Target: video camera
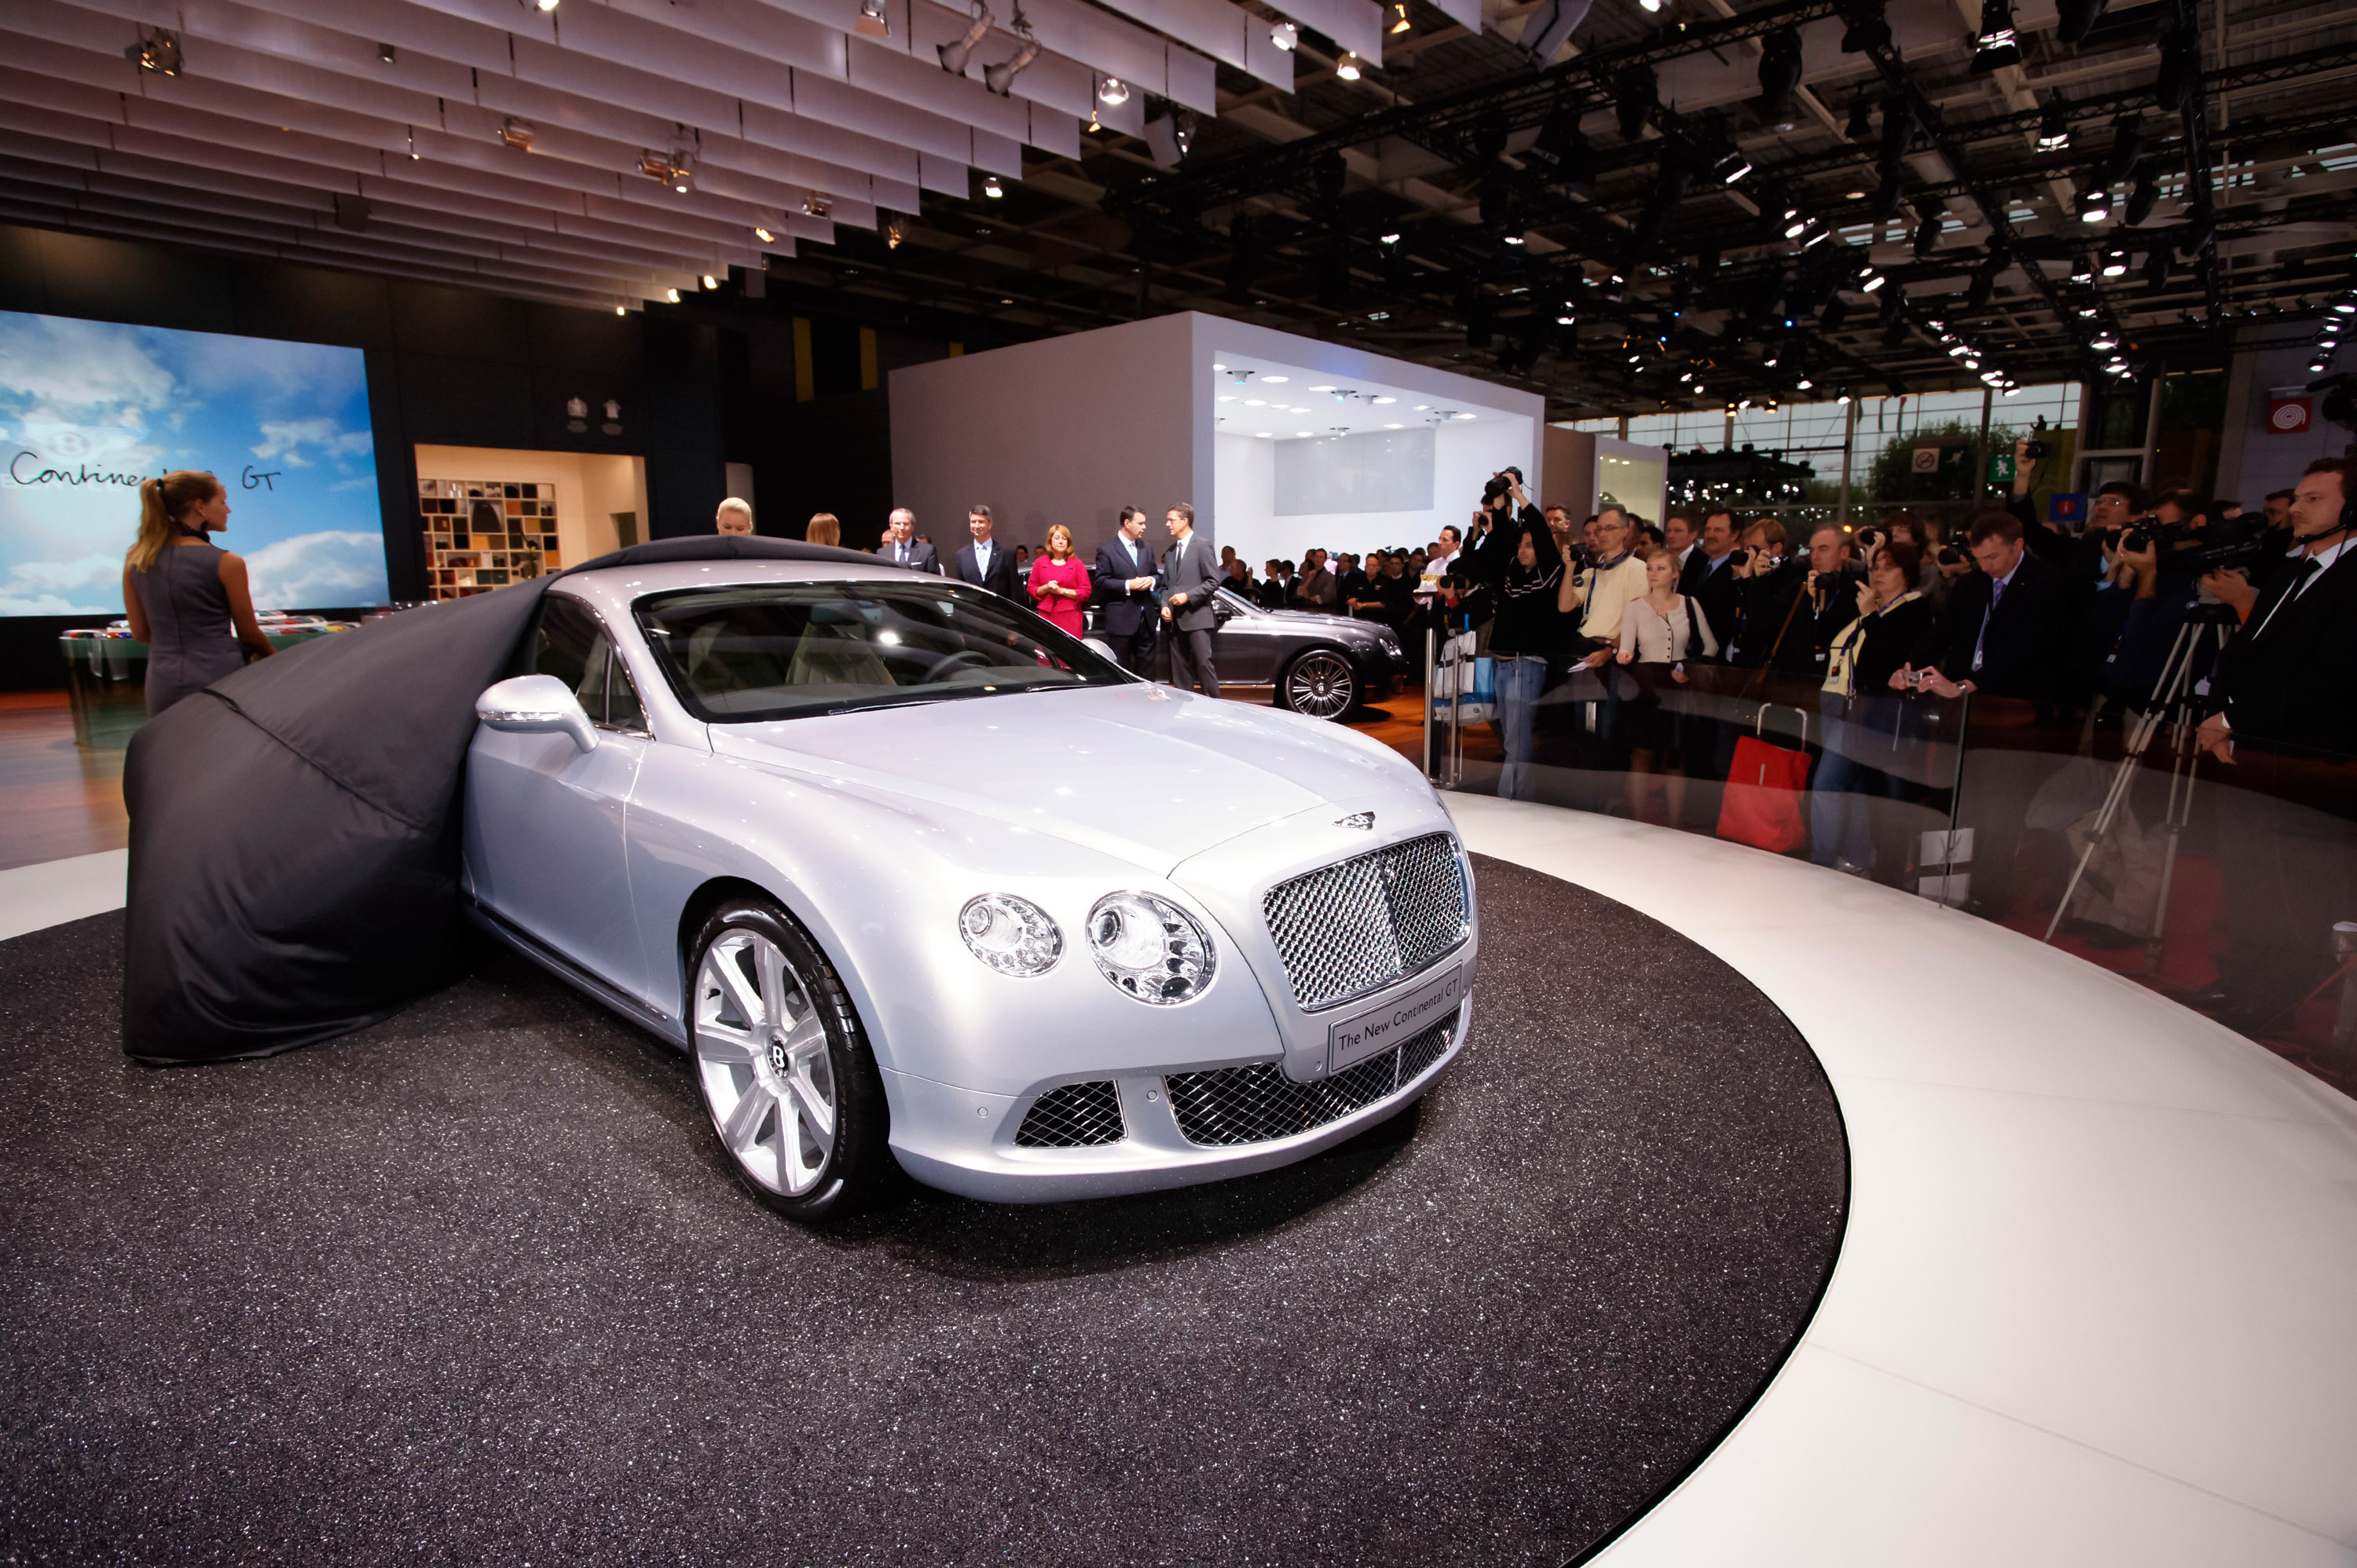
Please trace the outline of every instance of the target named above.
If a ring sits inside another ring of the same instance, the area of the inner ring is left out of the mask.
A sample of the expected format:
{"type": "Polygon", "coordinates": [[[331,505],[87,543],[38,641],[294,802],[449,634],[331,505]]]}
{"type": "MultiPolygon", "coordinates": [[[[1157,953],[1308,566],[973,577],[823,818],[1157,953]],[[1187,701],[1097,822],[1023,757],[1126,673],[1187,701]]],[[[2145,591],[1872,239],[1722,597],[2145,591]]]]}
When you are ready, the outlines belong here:
{"type": "Polygon", "coordinates": [[[1485,483],[1482,495],[1482,504],[1485,509],[1492,509],[1501,499],[1509,497],[1514,482],[1509,476],[1501,474],[1493,476],[1485,483]]]}
{"type": "Polygon", "coordinates": [[[2044,416],[2040,415],[2035,420],[2031,437],[2024,444],[2021,456],[2030,461],[2041,460],[2050,455],[2050,444],[2040,438],[2047,429],[2044,416]]]}
{"type": "Polygon", "coordinates": [[[2217,521],[2205,528],[2189,521],[2169,524],[2149,522],[2121,532],[2121,548],[2137,552],[2158,547],[2158,564],[2171,575],[2202,575],[2218,570],[2244,570],[2264,559],[2269,549],[2262,532],[2263,517],[2257,520],[2243,518],[2217,521]]]}

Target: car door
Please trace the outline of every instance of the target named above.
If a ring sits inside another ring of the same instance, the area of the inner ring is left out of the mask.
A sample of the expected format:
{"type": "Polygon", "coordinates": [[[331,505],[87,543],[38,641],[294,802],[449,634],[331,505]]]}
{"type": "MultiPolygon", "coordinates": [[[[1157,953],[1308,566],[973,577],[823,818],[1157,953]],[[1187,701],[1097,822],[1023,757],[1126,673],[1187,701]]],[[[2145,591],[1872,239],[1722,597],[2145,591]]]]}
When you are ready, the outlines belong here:
{"type": "Polygon", "coordinates": [[[476,896],[487,907],[556,952],[632,994],[644,994],[646,965],[630,891],[625,814],[649,737],[638,697],[608,629],[587,604],[553,591],[545,596],[530,650],[534,672],[554,675],[575,690],[597,731],[597,746],[583,754],[568,736],[503,733],[479,727],[470,748],[465,826],[467,857],[476,896]]]}
{"type": "Polygon", "coordinates": [[[1284,632],[1282,621],[1248,604],[1231,590],[1222,589],[1218,596],[1223,622],[1214,636],[1214,659],[1221,682],[1243,685],[1272,685],[1284,632]]]}

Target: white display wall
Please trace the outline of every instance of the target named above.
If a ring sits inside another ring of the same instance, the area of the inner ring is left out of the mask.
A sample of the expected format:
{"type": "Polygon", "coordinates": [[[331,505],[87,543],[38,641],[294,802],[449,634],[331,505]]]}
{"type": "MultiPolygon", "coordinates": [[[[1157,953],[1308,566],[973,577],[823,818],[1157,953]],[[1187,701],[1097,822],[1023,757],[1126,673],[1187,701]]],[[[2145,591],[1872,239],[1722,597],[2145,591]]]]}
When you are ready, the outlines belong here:
{"type": "Polygon", "coordinates": [[[889,376],[895,501],[917,511],[920,531],[946,551],[963,542],[965,508],[979,501],[993,507],[1002,541],[1037,545],[1053,522],[1070,525],[1084,554],[1112,534],[1125,503],[1146,508],[1159,545],[1163,510],[1182,499],[1196,507],[1198,530],[1257,564],[1272,555],[1297,560],[1311,545],[1351,551],[1426,544],[1444,523],[1462,524],[1478,506],[1484,479],[1501,467],[1520,467],[1538,492],[1541,397],[1350,347],[1186,313],[895,370],[889,376]],[[1280,515],[1278,447],[1302,441],[1331,444],[1331,451],[1286,458],[1297,479],[1328,461],[1365,468],[1337,487],[1384,499],[1384,509],[1280,515]],[[1431,432],[1430,482],[1426,505],[1397,505],[1420,459],[1402,443],[1382,446],[1392,432],[1431,432]]]}

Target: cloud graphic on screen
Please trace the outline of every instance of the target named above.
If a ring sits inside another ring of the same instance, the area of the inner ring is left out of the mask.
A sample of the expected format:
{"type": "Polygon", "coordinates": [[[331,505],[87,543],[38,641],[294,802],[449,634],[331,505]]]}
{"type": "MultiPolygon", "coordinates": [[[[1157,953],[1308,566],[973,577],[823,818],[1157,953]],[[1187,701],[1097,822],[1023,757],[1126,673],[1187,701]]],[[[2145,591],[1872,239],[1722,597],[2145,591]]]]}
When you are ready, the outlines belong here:
{"type": "Polygon", "coordinates": [[[253,603],[257,609],[343,607],[386,603],[388,594],[383,535],[355,531],[332,531],[298,535],[258,547],[246,556],[253,603]]]}
{"type": "Polygon", "coordinates": [[[264,440],[252,448],[254,456],[262,461],[282,460],[293,467],[308,467],[310,461],[303,454],[305,448],[315,449],[317,455],[330,459],[372,450],[372,437],[369,432],[344,431],[331,417],[317,416],[296,420],[262,421],[259,427],[264,440]]]}
{"type": "Polygon", "coordinates": [[[12,315],[0,318],[0,395],[84,410],[102,406],[161,409],[175,398],[176,379],[121,327],[52,317],[12,315]]]}
{"type": "Polygon", "coordinates": [[[30,615],[55,616],[85,613],[119,616],[122,612],[117,595],[124,564],[121,555],[92,553],[70,561],[19,563],[11,569],[5,584],[0,584],[0,616],[30,615]]]}

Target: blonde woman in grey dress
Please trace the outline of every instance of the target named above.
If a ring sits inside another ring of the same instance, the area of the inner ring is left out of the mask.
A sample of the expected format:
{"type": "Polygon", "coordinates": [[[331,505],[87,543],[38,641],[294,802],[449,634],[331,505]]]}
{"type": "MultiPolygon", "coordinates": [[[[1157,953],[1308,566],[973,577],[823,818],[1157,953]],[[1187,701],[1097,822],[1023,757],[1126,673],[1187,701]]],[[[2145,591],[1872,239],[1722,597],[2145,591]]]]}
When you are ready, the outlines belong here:
{"type": "Polygon", "coordinates": [[[132,635],[149,648],[145,692],[147,714],[156,716],[188,695],[242,668],[248,650],[259,658],[274,651],[254,616],[243,559],[211,544],[210,534],[226,529],[231,510],[225,490],[211,473],[181,469],[142,483],[140,535],[126,558],[123,594],[132,635]]]}

